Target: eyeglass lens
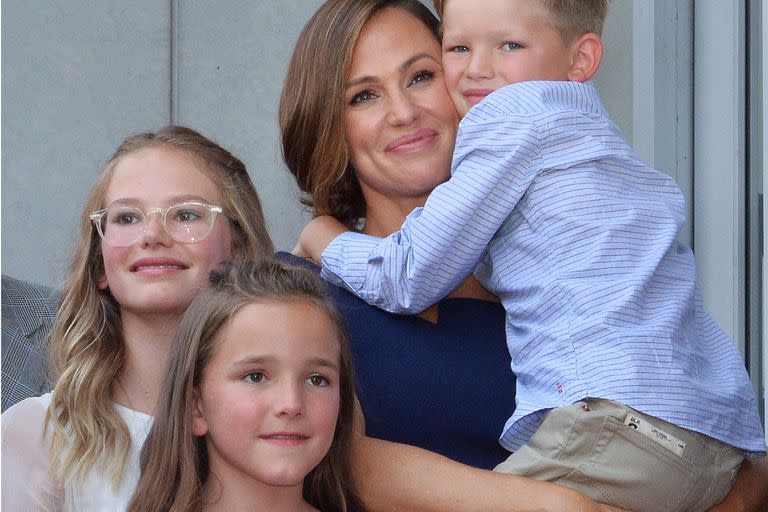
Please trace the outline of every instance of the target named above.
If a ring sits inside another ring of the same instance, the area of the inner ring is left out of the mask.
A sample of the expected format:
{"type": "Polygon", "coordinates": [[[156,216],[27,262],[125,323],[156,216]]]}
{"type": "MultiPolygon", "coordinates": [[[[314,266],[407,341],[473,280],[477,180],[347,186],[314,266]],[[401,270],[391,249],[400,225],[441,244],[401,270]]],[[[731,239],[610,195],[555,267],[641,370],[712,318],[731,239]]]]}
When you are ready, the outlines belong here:
{"type": "Polygon", "coordinates": [[[193,243],[206,236],[211,229],[215,217],[206,205],[193,203],[186,203],[169,207],[163,217],[163,210],[155,209],[145,213],[136,207],[122,206],[114,206],[109,208],[101,218],[100,226],[102,235],[107,243],[114,246],[121,247],[129,246],[139,240],[148,227],[149,218],[153,212],[160,215],[166,233],[176,241],[184,243],[193,243]]]}

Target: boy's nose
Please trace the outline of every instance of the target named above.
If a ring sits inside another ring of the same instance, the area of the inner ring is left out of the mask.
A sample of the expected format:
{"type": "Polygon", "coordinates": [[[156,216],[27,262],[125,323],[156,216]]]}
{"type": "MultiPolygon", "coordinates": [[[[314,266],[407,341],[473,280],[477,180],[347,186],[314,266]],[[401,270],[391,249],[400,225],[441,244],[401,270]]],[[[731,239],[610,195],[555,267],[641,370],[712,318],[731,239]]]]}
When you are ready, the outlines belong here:
{"type": "Polygon", "coordinates": [[[468,66],[467,67],[467,76],[473,79],[484,79],[493,77],[494,75],[493,58],[486,52],[475,51],[473,52],[468,66]]]}

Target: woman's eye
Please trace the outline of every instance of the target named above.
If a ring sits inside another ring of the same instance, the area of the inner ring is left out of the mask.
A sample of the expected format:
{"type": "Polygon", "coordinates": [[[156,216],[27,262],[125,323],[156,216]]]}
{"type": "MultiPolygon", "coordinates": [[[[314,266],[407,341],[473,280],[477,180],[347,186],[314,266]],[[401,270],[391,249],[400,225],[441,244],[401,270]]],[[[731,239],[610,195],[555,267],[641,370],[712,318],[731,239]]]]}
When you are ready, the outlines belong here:
{"type": "Polygon", "coordinates": [[[328,379],[321,375],[315,374],[308,377],[307,381],[310,385],[318,387],[325,387],[329,385],[328,379]]]}
{"type": "Polygon", "coordinates": [[[465,53],[469,52],[469,48],[467,46],[459,45],[455,45],[457,46],[450,47],[447,52],[458,53],[465,53]]]}
{"type": "Polygon", "coordinates": [[[265,374],[261,371],[255,371],[247,374],[245,377],[246,380],[253,383],[262,383],[265,378],[265,374]]]}
{"type": "Polygon", "coordinates": [[[429,81],[434,77],[434,73],[430,71],[421,71],[415,74],[408,85],[412,85],[424,82],[429,81]]]}
{"type": "Polygon", "coordinates": [[[524,48],[521,44],[513,42],[506,42],[501,45],[501,49],[507,51],[513,51],[518,50],[524,48]]]}
{"type": "Polygon", "coordinates": [[[351,99],[349,103],[353,105],[364,103],[373,100],[378,96],[374,92],[367,90],[358,93],[354,95],[351,99]]]}

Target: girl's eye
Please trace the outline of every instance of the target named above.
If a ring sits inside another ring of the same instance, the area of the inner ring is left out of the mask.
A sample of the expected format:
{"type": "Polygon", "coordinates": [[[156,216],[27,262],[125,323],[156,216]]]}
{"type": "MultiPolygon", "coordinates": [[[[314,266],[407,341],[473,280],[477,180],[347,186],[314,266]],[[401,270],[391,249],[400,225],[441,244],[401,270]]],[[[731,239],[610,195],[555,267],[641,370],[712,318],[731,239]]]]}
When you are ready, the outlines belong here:
{"type": "Polygon", "coordinates": [[[413,85],[431,80],[435,77],[433,72],[424,70],[416,73],[411,80],[409,85],[413,85]]]}
{"type": "Polygon", "coordinates": [[[313,374],[315,375],[310,375],[307,379],[307,381],[310,385],[318,387],[325,387],[330,384],[327,378],[323,376],[318,374],[313,374]]]}
{"type": "Polygon", "coordinates": [[[265,374],[261,371],[254,371],[245,375],[245,379],[250,382],[255,383],[262,383],[265,378],[265,374]]]}
{"type": "Polygon", "coordinates": [[[192,210],[180,210],[175,213],[174,220],[185,223],[192,222],[200,219],[202,216],[198,213],[192,210]]]}
{"type": "Polygon", "coordinates": [[[354,105],[364,103],[372,100],[378,97],[374,92],[369,90],[365,90],[358,93],[353,96],[350,101],[350,105],[354,105]]]}
{"type": "Polygon", "coordinates": [[[518,50],[524,48],[521,44],[513,42],[506,42],[501,45],[501,49],[507,51],[513,51],[518,50]]]}
{"type": "Polygon", "coordinates": [[[127,225],[139,223],[143,222],[142,216],[138,212],[131,210],[125,211],[119,211],[114,214],[109,216],[109,223],[114,224],[123,225],[127,225]]]}
{"type": "Polygon", "coordinates": [[[461,45],[457,45],[457,46],[450,47],[447,52],[458,53],[465,53],[469,52],[469,48],[466,46],[461,45]]]}

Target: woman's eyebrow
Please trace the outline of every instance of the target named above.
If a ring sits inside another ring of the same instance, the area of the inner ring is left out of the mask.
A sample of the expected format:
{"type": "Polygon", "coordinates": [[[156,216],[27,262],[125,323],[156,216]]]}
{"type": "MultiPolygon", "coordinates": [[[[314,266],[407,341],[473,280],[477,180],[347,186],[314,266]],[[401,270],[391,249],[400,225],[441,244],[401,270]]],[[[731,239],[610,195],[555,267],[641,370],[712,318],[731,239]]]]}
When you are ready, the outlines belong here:
{"type": "MultiPolygon", "coordinates": [[[[426,58],[435,62],[439,62],[430,53],[419,53],[409,58],[401,64],[398,68],[399,71],[404,72],[411,66],[418,61],[426,58]]],[[[375,82],[378,80],[376,76],[372,75],[365,75],[349,81],[346,84],[346,89],[365,83],[375,82]]]]}

